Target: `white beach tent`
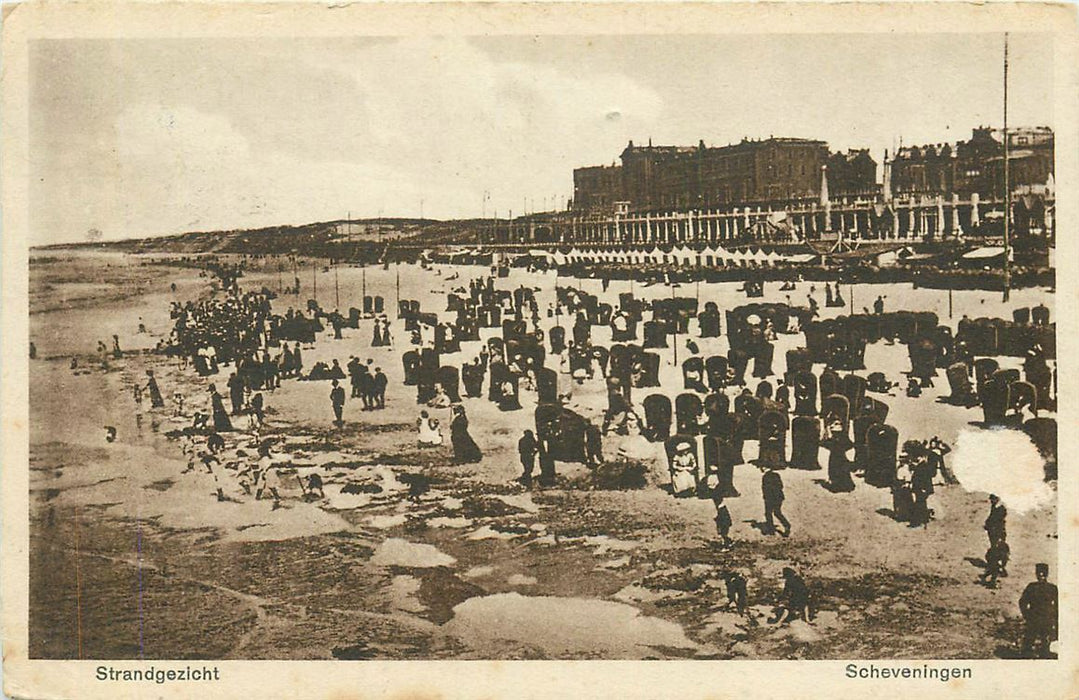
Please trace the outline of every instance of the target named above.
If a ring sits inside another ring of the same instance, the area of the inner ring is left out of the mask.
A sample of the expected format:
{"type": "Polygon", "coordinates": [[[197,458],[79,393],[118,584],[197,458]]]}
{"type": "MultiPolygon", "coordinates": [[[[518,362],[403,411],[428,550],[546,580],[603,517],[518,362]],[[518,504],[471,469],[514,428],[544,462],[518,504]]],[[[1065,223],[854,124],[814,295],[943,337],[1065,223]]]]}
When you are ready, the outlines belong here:
{"type": "Polygon", "coordinates": [[[744,259],[745,263],[751,266],[759,266],[763,261],[763,255],[759,249],[751,249],[747,251],[746,250],[744,259]]]}
{"type": "Polygon", "coordinates": [[[528,257],[538,260],[543,258],[549,265],[552,261],[552,255],[549,251],[542,249],[530,249],[528,252],[528,257]]]}

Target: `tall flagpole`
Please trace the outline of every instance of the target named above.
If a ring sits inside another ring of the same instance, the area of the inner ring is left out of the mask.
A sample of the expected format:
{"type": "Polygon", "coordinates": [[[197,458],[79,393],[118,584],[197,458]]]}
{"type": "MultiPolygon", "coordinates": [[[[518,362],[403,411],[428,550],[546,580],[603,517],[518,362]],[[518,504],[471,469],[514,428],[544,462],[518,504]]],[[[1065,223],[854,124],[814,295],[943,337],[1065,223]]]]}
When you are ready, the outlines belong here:
{"type": "MultiPolygon", "coordinates": [[[[673,363],[676,368],[678,365],[678,325],[680,319],[676,317],[674,331],[673,363]]],[[[671,287],[671,300],[675,301],[675,288],[672,276],[670,283],[671,287]]],[[[675,310],[673,303],[671,311],[675,310]]]]}
{"type": "Polygon", "coordinates": [[[1008,116],[1008,32],[1004,34],[1004,61],[1003,68],[1004,84],[1003,93],[1004,97],[1003,110],[1004,132],[1003,137],[1004,151],[1004,168],[1003,172],[1004,182],[1004,231],[1003,236],[1004,258],[1004,282],[1003,301],[1008,303],[1010,292],[1010,206],[1009,153],[1008,116]]]}
{"type": "Polygon", "coordinates": [[[335,258],[333,261],[334,276],[335,290],[335,310],[340,310],[339,290],[338,269],[337,261],[335,258]]]}

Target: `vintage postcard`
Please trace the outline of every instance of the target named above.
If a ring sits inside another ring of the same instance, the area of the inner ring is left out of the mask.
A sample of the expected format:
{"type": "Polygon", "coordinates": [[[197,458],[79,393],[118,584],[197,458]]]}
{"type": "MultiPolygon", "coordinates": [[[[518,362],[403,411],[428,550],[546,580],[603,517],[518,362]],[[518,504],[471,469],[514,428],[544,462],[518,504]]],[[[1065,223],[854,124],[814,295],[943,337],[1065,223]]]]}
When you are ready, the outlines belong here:
{"type": "Polygon", "coordinates": [[[1077,73],[1076,8],[1065,4],[398,3],[26,3],[3,6],[3,633],[5,694],[17,698],[721,698],[997,697],[1060,700],[1078,697],[1075,448],[1066,435],[1076,424],[1077,73]]]}

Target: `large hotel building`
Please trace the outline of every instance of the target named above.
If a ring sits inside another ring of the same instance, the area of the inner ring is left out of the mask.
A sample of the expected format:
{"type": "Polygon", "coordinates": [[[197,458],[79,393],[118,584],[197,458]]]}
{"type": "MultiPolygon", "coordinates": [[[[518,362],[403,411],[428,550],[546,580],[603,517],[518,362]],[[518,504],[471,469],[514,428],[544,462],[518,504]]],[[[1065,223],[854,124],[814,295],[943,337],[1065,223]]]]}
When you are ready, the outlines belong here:
{"type": "Polygon", "coordinates": [[[982,127],[974,129],[969,139],[952,144],[904,145],[884,155],[880,168],[867,148],[835,152],[822,140],[771,137],[718,147],[706,146],[703,141],[694,146],[626,145],[617,164],[574,169],[574,196],[569,211],[547,213],[494,224],[487,239],[496,242],[628,244],[723,242],[727,244],[782,243],[839,237],[847,239],[910,240],[1001,236],[1005,201],[1011,201],[1009,216],[1013,235],[1055,236],[1054,133],[1048,126],[1007,130],[1008,187],[1011,197],[1005,198],[1005,148],[1003,131],[982,127]]]}
{"type": "MultiPolygon", "coordinates": [[[[621,154],[621,164],[575,168],[573,210],[580,213],[612,212],[619,202],[631,212],[640,212],[741,207],[782,207],[820,199],[824,188],[826,196],[835,200],[876,199],[891,200],[894,196],[957,195],[966,200],[974,193],[984,200],[1004,196],[1004,149],[1002,131],[982,127],[974,129],[970,139],[953,144],[934,144],[901,147],[890,157],[884,153],[883,183],[878,183],[877,163],[866,149],[832,152],[825,141],[796,138],[747,139],[732,145],[711,148],[702,141],[696,146],[639,146],[630,141],[621,154]]],[[[1054,133],[1049,127],[1009,129],[1009,175],[1013,193],[1030,194],[1050,183],[1054,168],[1054,133]]]]}

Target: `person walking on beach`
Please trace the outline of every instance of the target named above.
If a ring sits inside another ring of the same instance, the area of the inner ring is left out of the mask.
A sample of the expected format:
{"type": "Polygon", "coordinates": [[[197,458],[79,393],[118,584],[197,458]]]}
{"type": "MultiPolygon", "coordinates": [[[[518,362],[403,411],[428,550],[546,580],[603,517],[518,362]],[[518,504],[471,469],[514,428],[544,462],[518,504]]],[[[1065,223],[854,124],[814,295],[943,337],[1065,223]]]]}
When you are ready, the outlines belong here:
{"type": "Polygon", "coordinates": [[[458,403],[452,406],[453,417],[450,424],[451,438],[454,454],[454,463],[460,464],[476,463],[482,461],[482,452],[468,431],[469,423],[464,407],[458,403]]]}
{"type": "Polygon", "coordinates": [[[385,395],[388,383],[388,378],[383,372],[380,367],[376,367],[372,381],[374,394],[374,404],[377,409],[385,409],[385,395]]]}
{"type": "Polygon", "coordinates": [[[382,319],[382,342],[383,346],[392,346],[392,337],[390,331],[390,321],[384,317],[382,319]]]}
{"type": "Polygon", "coordinates": [[[991,544],[985,555],[985,568],[979,580],[988,588],[996,588],[998,578],[1007,575],[1006,567],[1010,556],[1010,548],[1005,540],[1000,540],[991,544]]]}
{"type": "Polygon", "coordinates": [[[361,364],[359,359],[355,356],[351,356],[349,361],[346,365],[347,374],[350,380],[351,391],[350,398],[358,398],[360,395],[360,380],[361,364]]]}
{"type": "Polygon", "coordinates": [[[235,372],[231,372],[227,382],[232,408],[232,415],[238,415],[243,411],[244,403],[244,380],[235,372]]]}
{"type": "Polygon", "coordinates": [[[733,522],[728,508],[724,501],[724,492],[720,487],[719,478],[715,475],[711,475],[705,480],[711,491],[712,498],[716,511],[715,519],[716,531],[720,539],[720,551],[727,551],[731,549],[733,542],[729,535],[733,522]]]}
{"type": "Polygon", "coordinates": [[[339,380],[335,379],[332,382],[332,388],[330,394],[330,398],[335,418],[333,423],[339,428],[343,426],[343,409],[345,402],[345,394],[344,390],[339,384],[339,380]]]}
{"type": "Polygon", "coordinates": [[[374,409],[374,380],[369,371],[366,365],[361,367],[359,379],[360,383],[360,389],[359,393],[363,406],[363,410],[367,411],[374,409]]]}
{"type": "Polygon", "coordinates": [[[223,398],[219,393],[215,385],[211,384],[209,388],[211,399],[212,418],[214,429],[218,432],[228,432],[233,430],[230,419],[224,405],[223,398]]]}
{"type": "Polygon", "coordinates": [[[791,525],[782,512],[782,506],[785,499],[783,484],[780,474],[769,466],[764,468],[764,472],[762,476],[762,492],[765,508],[765,515],[768,534],[774,534],[776,530],[774,519],[778,519],[780,523],[784,526],[783,537],[789,537],[791,530],[791,525]]]}
{"type": "Polygon", "coordinates": [[[911,458],[910,470],[911,474],[911,489],[914,501],[910,523],[910,527],[922,527],[926,529],[933,514],[928,501],[929,497],[934,493],[933,479],[935,472],[934,464],[930,460],[928,450],[923,443],[916,441],[908,441],[903,448],[911,458]]]}
{"type": "Polygon", "coordinates": [[[518,479],[519,482],[529,488],[532,482],[532,474],[535,464],[535,459],[540,447],[532,431],[533,430],[525,430],[518,442],[518,448],[519,456],[523,471],[522,475],[518,479]]]}
{"type": "Polygon", "coordinates": [[[152,408],[164,408],[164,402],[153,371],[149,369],[145,371],[148,378],[146,387],[150,397],[152,408]]]}
{"type": "Polygon", "coordinates": [[[1007,509],[996,494],[989,495],[990,511],[985,521],[984,526],[989,539],[990,546],[1002,541],[1006,541],[1006,527],[1007,509]]]}

